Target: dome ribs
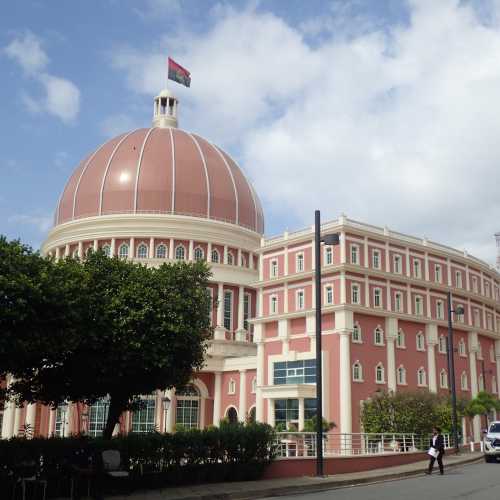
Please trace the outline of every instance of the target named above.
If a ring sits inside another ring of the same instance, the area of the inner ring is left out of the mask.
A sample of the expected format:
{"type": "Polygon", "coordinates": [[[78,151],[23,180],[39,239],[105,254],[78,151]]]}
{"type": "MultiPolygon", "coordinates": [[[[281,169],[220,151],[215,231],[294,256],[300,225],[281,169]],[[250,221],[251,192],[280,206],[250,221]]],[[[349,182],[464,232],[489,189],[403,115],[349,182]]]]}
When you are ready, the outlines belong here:
{"type": "Polygon", "coordinates": [[[117,144],[126,134],[123,134],[108,141],[97,150],[87,165],[84,173],[79,180],[78,190],[73,200],[74,205],[73,218],[78,219],[84,217],[95,216],[99,214],[99,196],[100,180],[103,174],[103,171],[111,153],[117,144]]]}
{"type": "Polygon", "coordinates": [[[206,180],[207,194],[207,217],[210,218],[211,216],[211,195],[210,182],[205,157],[196,138],[192,134],[188,134],[193,141],[200,155],[202,162],[204,170],[206,180]]]}
{"type": "Polygon", "coordinates": [[[204,155],[211,187],[211,212],[210,217],[215,219],[238,224],[238,203],[237,192],[230,168],[224,158],[214,146],[204,139],[196,134],[192,134],[196,139],[204,155]]]}
{"type": "Polygon", "coordinates": [[[177,129],[170,129],[173,134],[175,151],[175,205],[174,209],[175,213],[182,215],[207,217],[208,209],[208,195],[206,175],[204,171],[203,164],[200,160],[200,156],[194,142],[188,133],[177,129]]]}
{"type": "Polygon", "coordinates": [[[134,196],[134,213],[137,213],[138,189],[138,186],[141,167],[142,162],[145,148],[147,142],[151,134],[154,129],[150,128],[146,134],[144,139],[142,145],[140,152],[137,166],[135,179],[134,196]]]}
{"type": "Polygon", "coordinates": [[[100,198],[100,206],[99,215],[118,213],[132,213],[134,196],[133,191],[140,151],[139,145],[143,142],[147,129],[138,129],[128,134],[118,143],[109,159],[103,178],[102,182],[100,198]]]}

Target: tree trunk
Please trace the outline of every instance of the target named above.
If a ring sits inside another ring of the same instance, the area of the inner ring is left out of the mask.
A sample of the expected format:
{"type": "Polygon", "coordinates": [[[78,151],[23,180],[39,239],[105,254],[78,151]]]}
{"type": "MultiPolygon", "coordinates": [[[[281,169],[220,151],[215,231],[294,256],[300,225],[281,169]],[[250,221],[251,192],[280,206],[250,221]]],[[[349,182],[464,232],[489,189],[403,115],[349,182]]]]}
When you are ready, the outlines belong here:
{"type": "Polygon", "coordinates": [[[104,429],[103,434],[104,439],[108,440],[112,438],[113,431],[116,425],[119,421],[120,416],[126,406],[126,399],[116,395],[110,395],[109,409],[108,414],[107,421],[104,429]]]}

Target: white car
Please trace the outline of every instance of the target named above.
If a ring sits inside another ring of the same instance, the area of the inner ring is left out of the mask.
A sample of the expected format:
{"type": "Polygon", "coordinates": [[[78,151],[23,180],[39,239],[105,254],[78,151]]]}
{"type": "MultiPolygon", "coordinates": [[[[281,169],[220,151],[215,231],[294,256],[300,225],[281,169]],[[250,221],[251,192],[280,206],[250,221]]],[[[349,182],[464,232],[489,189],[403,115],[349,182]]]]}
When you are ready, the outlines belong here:
{"type": "Polygon", "coordinates": [[[484,457],[486,462],[496,462],[498,457],[500,459],[500,421],[495,421],[490,423],[488,430],[485,434],[484,439],[484,457]]]}

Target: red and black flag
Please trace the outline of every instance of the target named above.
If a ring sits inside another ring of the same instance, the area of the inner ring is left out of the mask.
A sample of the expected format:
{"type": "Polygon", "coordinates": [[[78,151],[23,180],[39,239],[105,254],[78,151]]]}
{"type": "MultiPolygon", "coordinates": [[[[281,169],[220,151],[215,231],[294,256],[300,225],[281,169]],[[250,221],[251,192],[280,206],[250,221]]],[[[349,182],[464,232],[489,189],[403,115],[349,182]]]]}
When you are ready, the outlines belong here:
{"type": "Polygon", "coordinates": [[[187,87],[190,87],[191,79],[190,72],[181,66],[169,57],[168,60],[168,79],[175,81],[187,87]]]}

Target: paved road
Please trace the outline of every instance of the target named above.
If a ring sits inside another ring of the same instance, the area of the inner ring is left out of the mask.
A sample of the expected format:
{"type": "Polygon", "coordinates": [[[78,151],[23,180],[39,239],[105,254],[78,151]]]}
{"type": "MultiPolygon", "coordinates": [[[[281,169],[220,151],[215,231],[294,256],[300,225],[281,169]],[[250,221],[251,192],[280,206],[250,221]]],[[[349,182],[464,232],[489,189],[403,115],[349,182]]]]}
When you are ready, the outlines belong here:
{"type": "MultiPolygon", "coordinates": [[[[302,499],[313,500],[429,500],[500,500],[500,463],[490,464],[481,462],[476,464],[457,467],[445,472],[443,476],[435,473],[431,476],[421,476],[371,485],[349,487],[317,493],[310,493],[302,495],[279,497],[279,500],[298,500],[302,499]]],[[[276,498],[267,500],[276,500],[276,498]]]]}

